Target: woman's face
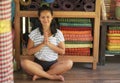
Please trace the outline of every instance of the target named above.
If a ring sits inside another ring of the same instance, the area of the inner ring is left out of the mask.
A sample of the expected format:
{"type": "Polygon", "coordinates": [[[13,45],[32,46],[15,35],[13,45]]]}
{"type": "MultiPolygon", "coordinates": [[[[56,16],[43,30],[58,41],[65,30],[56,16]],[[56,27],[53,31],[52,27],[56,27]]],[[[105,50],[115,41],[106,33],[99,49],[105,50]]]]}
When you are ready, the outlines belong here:
{"type": "Polygon", "coordinates": [[[50,12],[51,11],[44,10],[46,11],[42,11],[40,14],[39,21],[40,19],[41,23],[43,26],[43,27],[47,26],[45,27],[50,27],[51,22],[53,18],[53,17],[50,12]]]}

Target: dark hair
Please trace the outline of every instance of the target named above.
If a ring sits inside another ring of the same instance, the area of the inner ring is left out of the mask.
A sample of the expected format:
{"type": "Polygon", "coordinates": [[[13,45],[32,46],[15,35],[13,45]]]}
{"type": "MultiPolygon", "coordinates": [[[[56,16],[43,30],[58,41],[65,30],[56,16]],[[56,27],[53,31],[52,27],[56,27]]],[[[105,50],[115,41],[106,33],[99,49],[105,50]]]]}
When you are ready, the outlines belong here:
{"type": "MultiPolygon", "coordinates": [[[[50,26],[51,33],[52,33],[54,37],[56,33],[57,31],[57,30],[59,27],[57,24],[56,20],[54,19],[52,19],[50,26]]],[[[38,9],[38,16],[40,17],[41,12],[46,10],[49,11],[50,11],[50,12],[53,17],[53,10],[49,7],[44,5],[38,9]]],[[[39,20],[40,25],[39,23],[39,30],[41,33],[42,36],[43,34],[43,28],[41,22],[39,20]]]]}

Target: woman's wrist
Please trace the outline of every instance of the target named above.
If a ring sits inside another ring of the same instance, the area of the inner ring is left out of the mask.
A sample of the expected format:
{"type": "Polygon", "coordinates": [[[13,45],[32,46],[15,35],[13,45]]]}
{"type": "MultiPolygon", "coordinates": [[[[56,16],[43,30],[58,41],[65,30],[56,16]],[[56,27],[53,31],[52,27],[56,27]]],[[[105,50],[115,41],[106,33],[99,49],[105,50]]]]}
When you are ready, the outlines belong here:
{"type": "Polygon", "coordinates": [[[48,42],[45,44],[49,47],[52,45],[50,44],[52,43],[48,42]]]}
{"type": "Polygon", "coordinates": [[[43,43],[40,44],[40,46],[44,47],[45,45],[44,41],[43,43]]]}

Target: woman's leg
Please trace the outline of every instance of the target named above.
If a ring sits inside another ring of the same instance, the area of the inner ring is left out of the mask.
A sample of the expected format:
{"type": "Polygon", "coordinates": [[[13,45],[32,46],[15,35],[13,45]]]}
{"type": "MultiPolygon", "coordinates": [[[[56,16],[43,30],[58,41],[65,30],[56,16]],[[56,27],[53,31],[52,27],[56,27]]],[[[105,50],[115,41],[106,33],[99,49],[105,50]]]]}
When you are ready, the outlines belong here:
{"type": "MultiPolygon", "coordinates": [[[[71,60],[61,59],[63,60],[58,60],[58,62],[57,62],[51,66],[49,70],[46,72],[49,73],[51,75],[59,75],[66,72],[67,71],[71,69],[73,65],[73,61],[71,60]]],[[[36,79],[41,78],[39,76],[35,75],[36,79]]],[[[64,76],[63,79],[64,81],[64,76]]]]}
{"type": "MultiPolygon", "coordinates": [[[[24,60],[21,60],[21,65],[24,70],[29,73],[33,75],[39,76],[39,77],[43,77],[53,80],[59,80],[64,81],[63,77],[60,75],[51,75],[44,71],[42,67],[43,66],[41,66],[38,64],[32,61],[26,59],[22,59],[24,60]]],[[[35,80],[38,79],[33,76],[33,80],[35,80]]]]}
{"type": "Polygon", "coordinates": [[[52,75],[59,75],[66,72],[67,71],[71,69],[73,65],[73,61],[72,60],[68,60],[64,59],[62,60],[58,60],[58,62],[52,65],[48,71],[46,72],[52,75]]]}

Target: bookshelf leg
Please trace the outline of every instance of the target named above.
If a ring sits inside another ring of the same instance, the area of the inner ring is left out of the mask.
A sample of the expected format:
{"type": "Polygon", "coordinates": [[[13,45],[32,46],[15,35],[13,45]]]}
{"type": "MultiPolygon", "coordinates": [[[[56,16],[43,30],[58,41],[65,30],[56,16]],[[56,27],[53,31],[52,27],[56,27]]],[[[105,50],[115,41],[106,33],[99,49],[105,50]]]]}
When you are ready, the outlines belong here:
{"type": "Polygon", "coordinates": [[[95,62],[94,61],[92,65],[93,69],[94,71],[97,67],[97,63],[95,62]]]}

